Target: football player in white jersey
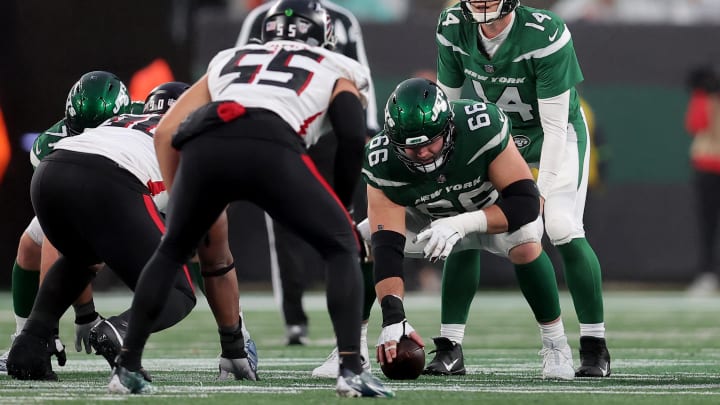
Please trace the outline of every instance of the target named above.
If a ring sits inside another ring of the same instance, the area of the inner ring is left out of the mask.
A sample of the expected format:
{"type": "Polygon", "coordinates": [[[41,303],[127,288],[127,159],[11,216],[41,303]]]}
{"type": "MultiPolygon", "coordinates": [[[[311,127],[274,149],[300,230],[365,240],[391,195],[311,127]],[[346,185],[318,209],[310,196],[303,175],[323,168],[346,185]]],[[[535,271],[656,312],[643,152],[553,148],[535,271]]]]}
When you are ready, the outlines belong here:
{"type": "Polygon", "coordinates": [[[347,181],[358,180],[366,131],[362,104],[367,96],[368,71],[355,61],[324,48],[333,46],[332,26],[324,8],[316,1],[280,0],[268,12],[263,24],[262,43],[222,51],[213,58],[206,73],[174,105],[158,126],[155,141],[159,163],[170,194],[166,235],[145,268],[133,300],[131,324],[108,387],[111,393],[143,393],[151,388],[142,373],[142,352],[158,312],[163,307],[172,279],[211,225],[231,201],[245,200],[254,203],[307,240],[327,262],[327,302],[336,335],[340,358],[336,394],[346,397],[389,397],[395,395],[369,372],[363,370],[360,357],[360,335],[362,283],[358,256],[359,246],[350,217],[342,203],[348,196],[336,195],[317,171],[306,153],[306,143],[312,145],[325,128],[332,127],[341,143],[354,146],[358,152],[346,161],[347,181]]]}
{"type": "MultiPolygon", "coordinates": [[[[305,343],[308,332],[308,318],[303,306],[302,298],[311,276],[317,275],[320,270],[315,268],[322,262],[304,240],[275,222],[265,213],[272,284],[276,303],[281,307],[286,327],[287,345],[301,345],[305,343]]],[[[335,39],[334,51],[357,61],[369,68],[360,24],[352,12],[328,0],[318,0],[328,13],[332,22],[335,39]]],[[[333,175],[334,165],[343,164],[345,151],[336,148],[334,134],[330,132],[323,135],[318,143],[308,149],[308,153],[322,174],[335,189],[347,186],[336,181],[333,175]]],[[[250,11],[244,19],[235,47],[260,42],[264,18],[269,8],[274,5],[275,0],[269,0],[250,11]]],[[[369,84],[366,118],[368,139],[375,135],[379,130],[377,110],[373,83],[370,79],[369,84]]],[[[366,192],[361,181],[354,193],[352,216],[357,221],[364,219],[367,205],[366,192]]],[[[312,376],[333,378],[337,378],[337,352],[335,349],[323,365],[313,370],[312,376]]],[[[371,365],[367,352],[367,321],[362,325],[361,347],[364,367],[370,369],[371,365]]],[[[366,292],[363,314],[363,319],[368,319],[375,298],[374,289],[370,288],[366,292]]],[[[372,264],[365,259],[360,265],[365,279],[372,280],[372,264]]]]}
{"type": "MultiPolygon", "coordinates": [[[[165,228],[159,209],[164,208],[167,200],[154,150],[152,137],[163,112],[168,109],[149,108],[149,103],[142,115],[124,114],[111,118],[98,127],[58,141],[53,152],[42,160],[35,171],[31,185],[33,207],[47,239],[57,248],[61,255],[48,272],[38,292],[34,306],[21,333],[15,340],[8,357],[8,374],[19,379],[58,379],[52,369],[48,350],[53,328],[65,311],[94,278],[93,265],[105,262],[127,286],[134,289],[143,267],[159,242],[165,228]]],[[[152,327],[153,332],[164,329],[183,319],[194,306],[196,300],[187,268],[173,277],[164,309],[152,327]]],[[[172,81],[173,92],[164,94],[165,103],[177,98],[189,85],[172,81]]],[[[102,345],[112,349],[112,342],[102,340],[95,348],[114,365],[114,355],[102,352],[102,345]]]]}

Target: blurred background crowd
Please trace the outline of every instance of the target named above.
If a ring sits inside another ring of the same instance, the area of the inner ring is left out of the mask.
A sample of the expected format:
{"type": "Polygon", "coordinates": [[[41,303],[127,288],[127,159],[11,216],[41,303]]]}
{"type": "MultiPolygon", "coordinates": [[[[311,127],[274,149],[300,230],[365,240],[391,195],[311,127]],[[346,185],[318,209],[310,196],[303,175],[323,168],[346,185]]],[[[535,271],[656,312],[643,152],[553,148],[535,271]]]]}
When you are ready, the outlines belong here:
{"type": "MultiPolygon", "coordinates": [[[[524,0],[522,4],[551,10],[567,21],[586,80],[579,89],[590,115],[595,149],[585,219],[587,233],[601,261],[607,286],[686,287],[697,294],[717,292],[720,267],[717,227],[720,208],[720,122],[719,82],[720,50],[715,43],[720,34],[720,0],[524,0]]],[[[0,229],[0,288],[8,289],[19,236],[33,215],[28,192],[32,171],[27,155],[34,136],[61,118],[68,89],[85,71],[110,70],[130,85],[131,96],[139,100],[156,77],[194,82],[217,51],[234,45],[244,16],[263,0],[172,0],[107,2],[7,0],[0,3],[0,229]]],[[[354,13],[360,21],[380,108],[397,82],[416,75],[434,76],[436,51],[433,33],[440,10],[453,1],[431,0],[333,0],[354,13]]],[[[244,282],[269,287],[267,244],[263,215],[255,207],[239,204],[231,208],[231,242],[238,265],[238,277],[244,282]],[[250,226],[258,232],[233,232],[232,221],[250,226]]],[[[508,264],[489,255],[483,261],[482,287],[508,287],[516,281],[508,264]]],[[[408,262],[412,288],[438,289],[437,270],[422,263],[408,262]]],[[[322,269],[312,279],[322,283],[322,269]]]]}

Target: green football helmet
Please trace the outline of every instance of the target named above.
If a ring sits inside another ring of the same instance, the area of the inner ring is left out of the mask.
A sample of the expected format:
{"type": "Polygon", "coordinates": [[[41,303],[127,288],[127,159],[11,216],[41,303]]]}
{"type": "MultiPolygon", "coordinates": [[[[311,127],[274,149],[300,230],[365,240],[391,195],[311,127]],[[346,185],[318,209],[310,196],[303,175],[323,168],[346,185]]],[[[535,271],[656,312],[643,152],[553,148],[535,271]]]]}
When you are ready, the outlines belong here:
{"type": "Polygon", "coordinates": [[[128,112],[130,105],[129,93],[125,85],[118,77],[111,73],[103,71],[93,71],[83,75],[70,91],[67,98],[65,113],[66,122],[69,132],[74,135],[81,133],[84,129],[96,127],[106,120],[116,115],[128,112]]]}
{"type": "Polygon", "coordinates": [[[420,78],[413,78],[401,82],[395,89],[388,99],[385,109],[384,131],[393,145],[398,158],[412,170],[427,173],[434,171],[445,163],[454,145],[453,138],[454,126],[452,109],[446,95],[435,83],[429,80],[420,78]],[[418,162],[406,153],[406,149],[414,149],[431,144],[436,141],[439,136],[444,138],[444,145],[433,162],[418,162]]]}
{"type": "Polygon", "coordinates": [[[492,12],[476,12],[471,9],[468,3],[485,3],[490,2],[490,0],[486,1],[470,0],[461,0],[460,4],[464,17],[469,21],[474,23],[485,24],[490,23],[502,18],[514,10],[519,4],[519,0],[500,0],[496,11],[492,12]]]}

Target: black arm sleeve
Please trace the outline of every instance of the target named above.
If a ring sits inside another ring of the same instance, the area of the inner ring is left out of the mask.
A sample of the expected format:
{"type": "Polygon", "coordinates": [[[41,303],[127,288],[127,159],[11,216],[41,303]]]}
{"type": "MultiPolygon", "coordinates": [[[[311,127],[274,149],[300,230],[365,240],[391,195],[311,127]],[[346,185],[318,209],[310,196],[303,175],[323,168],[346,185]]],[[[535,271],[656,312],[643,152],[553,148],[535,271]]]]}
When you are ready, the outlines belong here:
{"type": "Polygon", "coordinates": [[[524,225],[533,221],[538,217],[540,208],[539,195],[536,183],[532,180],[528,179],[523,179],[512,183],[506,187],[501,192],[501,200],[496,204],[503,212],[507,219],[508,225],[508,232],[514,232],[524,225]]]}
{"type": "Polygon", "coordinates": [[[349,92],[343,91],[334,98],[329,107],[328,113],[337,141],[337,147],[334,170],[334,186],[336,195],[347,208],[351,205],[353,193],[360,176],[360,171],[364,154],[363,151],[365,142],[366,126],[363,109],[358,97],[349,92]]]}
{"type": "Polygon", "coordinates": [[[404,248],[406,240],[405,236],[397,232],[385,230],[380,230],[372,234],[371,239],[371,248],[374,259],[374,279],[376,284],[385,279],[393,277],[399,277],[404,279],[403,270],[404,248]]]}

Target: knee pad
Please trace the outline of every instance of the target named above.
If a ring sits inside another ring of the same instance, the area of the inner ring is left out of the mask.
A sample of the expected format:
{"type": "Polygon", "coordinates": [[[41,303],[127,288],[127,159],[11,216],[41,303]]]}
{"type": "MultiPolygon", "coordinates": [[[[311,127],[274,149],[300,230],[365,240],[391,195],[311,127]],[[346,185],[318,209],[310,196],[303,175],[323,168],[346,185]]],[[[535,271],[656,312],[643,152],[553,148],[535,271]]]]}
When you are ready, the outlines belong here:
{"type": "Polygon", "coordinates": [[[575,238],[584,236],[582,225],[578,226],[571,217],[563,215],[558,215],[550,217],[546,215],[545,220],[545,228],[549,238],[553,245],[559,245],[567,243],[575,238]]]}

